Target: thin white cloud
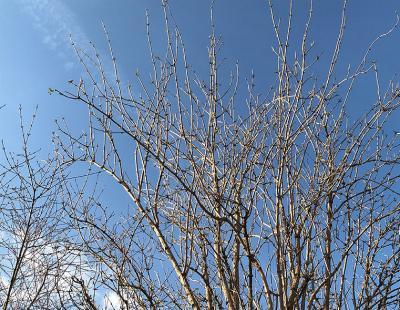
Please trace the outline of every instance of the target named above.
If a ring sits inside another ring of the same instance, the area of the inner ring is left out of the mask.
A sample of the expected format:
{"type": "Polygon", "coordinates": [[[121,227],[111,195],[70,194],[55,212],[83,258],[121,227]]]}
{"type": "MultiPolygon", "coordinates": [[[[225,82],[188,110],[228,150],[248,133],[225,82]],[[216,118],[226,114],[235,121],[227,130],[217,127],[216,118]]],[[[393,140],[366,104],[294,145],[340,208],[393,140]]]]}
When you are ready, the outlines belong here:
{"type": "Polygon", "coordinates": [[[80,43],[87,43],[88,41],[86,35],[82,30],[73,12],[60,0],[18,0],[22,5],[22,10],[28,13],[33,20],[33,24],[36,29],[42,33],[43,37],[43,43],[47,44],[50,48],[54,49],[58,47],[65,47],[65,45],[70,45],[69,36],[71,33],[75,40],[80,43]]]}
{"type": "MultiPolygon", "coordinates": [[[[42,42],[57,54],[64,62],[63,66],[65,71],[69,71],[76,67],[76,58],[73,57],[73,51],[70,38],[72,36],[73,40],[79,48],[88,52],[93,51],[88,37],[80,25],[79,21],[72,10],[61,0],[18,0],[22,10],[30,16],[34,28],[42,34],[42,42]]],[[[103,69],[112,85],[115,81],[114,70],[110,55],[104,54],[98,50],[103,64],[103,69]]],[[[120,70],[120,77],[124,77],[122,70],[120,70]]]]}
{"type": "MultiPolygon", "coordinates": [[[[72,10],[65,5],[61,0],[18,0],[19,3],[23,11],[31,18],[33,26],[42,35],[42,43],[52,50],[56,51],[63,50],[70,50],[70,34],[73,38],[81,47],[87,46],[89,41],[83,30],[82,30],[76,17],[72,10]]],[[[68,70],[72,69],[73,63],[64,52],[58,52],[57,54],[65,61],[64,68],[68,70]]]]}

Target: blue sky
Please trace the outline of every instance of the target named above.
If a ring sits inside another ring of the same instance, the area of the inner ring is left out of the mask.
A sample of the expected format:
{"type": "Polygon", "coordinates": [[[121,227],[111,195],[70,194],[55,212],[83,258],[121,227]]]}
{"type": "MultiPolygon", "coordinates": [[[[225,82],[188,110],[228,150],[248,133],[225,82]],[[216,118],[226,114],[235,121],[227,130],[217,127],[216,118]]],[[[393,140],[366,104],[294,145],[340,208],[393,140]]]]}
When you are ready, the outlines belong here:
{"type": "MultiPolygon", "coordinates": [[[[22,106],[26,122],[30,118],[35,106],[39,108],[32,138],[33,147],[42,149],[46,152],[51,151],[50,137],[55,128],[54,120],[65,117],[70,127],[77,131],[85,129],[86,111],[83,106],[48,93],[48,88],[68,89],[67,80],[79,80],[82,71],[69,43],[70,34],[83,47],[87,47],[89,41],[94,41],[106,63],[110,59],[101,23],[102,19],[110,33],[119,67],[126,84],[135,80],[134,72],[139,69],[146,78],[149,67],[149,60],[145,24],[145,9],[149,11],[154,45],[159,54],[164,52],[164,34],[162,12],[159,0],[112,1],[84,0],[0,0],[0,105],[6,105],[0,112],[0,136],[10,150],[18,151],[19,141],[18,105],[22,106]]],[[[234,69],[235,61],[239,62],[242,81],[254,70],[258,89],[263,93],[274,80],[275,58],[271,49],[275,42],[266,1],[217,0],[215,7],[216,32],[222,35],[224,43],[221,56],[226,59],[223,69],[227,71],[234,69]]],[[[376,36],[390,28],[396,19],[395,11],[400,8],[398,0],[377,0],[349,1],[347,26],[341,58],[341,69],[346,68],[348,64],[357,65],[367,46],[376,36]]],[[[197,71],[207,79],[207,49],[209,29],[209,1],[183,0],[170,0],[172,11],[183,36],[188,51],[189,61],[197,71]]],[[[314,15],[311,27],[311,38],[316,42],[315,53],[322,56],[317,70],[324,71],[330,59],[339,26],[342,1],[314,1],[314,15]]],[[[377,45],[370,57],[378,62],[383,86],[400,71],[398,56],[400,52],[400,29],[377,45]]],[[[371,77],[360,78],[349,107],[351,111],[359,111],[374,103],[376,96],[371,77]]],[[[300,35],[306,19],[309,1],[295,1],[294,26],[294,35],[300,35]]],[[[277,14],[286,17],[287,1],[274,1],[277,14]]],[[[398,130],[397,124],[393,123],[393,130],[398,130]]]]}
{"type": "MultiPolygon", "coordinates": [[[[145,21],[145,9],[149,10],[154,43],[157,50],[162,53],[164,39],[162,12],[159,0],[118,0],[112,1],[96,0],[0,0],[0,106],[6,105],[0,112],[0,137],[11,150],[18,150],[19,136],[18,105],[22,106],[25,119],[29,119],[37,104],[39,108],[33,138],[34,147],[40,147],[46,152],[51,150],[50,136],[55,129],[54,119],[65,117],[70,126],[78,131],[85,128],[86,111],[83,106],[48,93],[48,88],[67,89],[69,79],[79,80],[82,71],[69,43],[69,34],[73,36],[80,46],[87,47],[89,41],[95,42],[104,58],[109,60],[106,43],[101,24],[102,19],[110,33],[119,66],[126,83],[133,79],[138,68],[145,77],[149,66],[145,21]]],[[[257,86],[260,91],[266,90],[274,79],[275,59],[270,47],[275,43],[267,6],[265,0],[217,0],[215,9],[217,33],[222,34],[224,44],[221,57],[226,57],[225,71],[233,70],[235,62],[239,62],[242,78],[250,75],[251,70],[255,71],[257,86]]],[[[347,27],[341,58],[341,68],[358,63],[368,45],[376,36],[390,28],[395,21],[395,11],[400,9],[400,2],[396,0],[354,0],[349,2],[347,27]]],[[[208,63],[207,50],[209,27],[209,0],[170,0],[172,11],[180,28],[187,47],[190,62],[197,71],[206,73],[208,63]]],[[[315,0],[311,36],[316,43],[315,52],[321,55],[320,70],[326,69],[337,34],[340,18],[342,0],[315,0]]],[[[389,37],[378,44],[371,56],[378,64],[384,87],[391,78],[398,80],[394,73],[400,72],[400,28],[389,37]]],[[[373,81],[370,77],[361,78],[348,108],[354,112],[362,110],[373,103],[376,99],[373,81]]],[[[295,0],[296,4],[294,20],[295,34],[299,35],[298,29],[303,29],[307,13],[306,0],[295,0]]],[[[285,16],[287,1],[275,0],[277,13],[285,16]]],[[[125,198],[112,198],[116,204],[126,202],[125,198]]],[[[400,124],[393,122],[393,130],[400,130],[400,124]]]]}
{"type": "MultiPolygon", "coordinates": [[[[139,68],[144,74],[149,65],[145,32],[145,8],[150,12],[155,45],[162,52],[163,24],[160,0],[115,1],[77,0],[0,0],[0,105],[7,104],[0,112],[0,137],[13,146],[17,141],[18,106],[22,105],[25,116],[29,117],[37,104],[39,109],[34,138],[43,147],[48,144],[48,138],[54,129],[54,119],[64,115],[79,127],[79,115],[84,119],[84,109],[57,96],[48,96],[48,87],[67,88],[66,80],[79,78],[81,71],[69,45],[69,37],[71,33],[81,46],[86,46],[89,40],[95,42],[104,57],[108,57],[100,20],[104,21],[110,33],[123,77],[127,80],[134,79],[134,72],[139,68]]],[[[224,45],[222,55],[227,58],[225,69],[230,70],[238,59],[242,76],[248,76],[254,68],[260,90],[269,85],[274,68],[274,58],[270,48],[274,42],[266,1],[217,0],[215,9],[217,32],[223,35],[224,45]]],[[[350,1],[348,13],[348,24],[342,56],[342,65],[356,64],[369,42],[379,33],[388,29],[395,19],[395,11],[400,8],[398,0],[369,0],[357,1],[350,1]]],[[[189,52],[189,60],[200,73],[207,58],[207,43],[209,27],[209,1],[177,0],[170,1],[176,21],[180,27],[189,52]]],[[[321,66],[329,59],[340,18],[341,1],[314,1],[315,12],[312,27],[312,36],[316,43],[316,51],[322,53],[321,66]]],[[[394,77],[395,72],[399,72],[400,32],[398,31],[379,44],[373,56],[377,59],[381,74],[386,81],[394,77]]],[[[306,15],[306,1],[295,1],[296,5],[294,25],[302,28],[306,15]]],[[[287,6],[286,1],[275,1],[278,13],[284,14],[287,6]]],[[[353,105],[366,104],[361,100],[353,105]]]]}
{"type": "MultiPolygon", "coordinates": [[[[18,108],[21,104],[26,123],[36,107],[40,107],[31,140],[33,149],[41,148],[44,157],[52,150],[51,135],[56,128],[54,120],[64,117],[71,128],[79,132],[86,128],[86,107],[56,95],[48,95],[48,88],[68,89],[67,80],[79,80],[82,71],[70,45],[69,36],[73,36],[80,46],[87,47],[89,41],[95,42],[103,58],[110,59],[101,23],[102,19],[110,33],[118,63],[125,83],[136,80],[134,74],[138,68],[145,78],[149,65],[149,56],[147,46],[145,9],[149,11],[154,45],[159,54],[164,52],[164,23],[159,0],[112,1],[80,0],[0,0],[0,105],[6,105],[0,112],[0,138],[5,141],[8,150],[19,151],[20,142],[18,108]]],[[[264,93],[274,80],[275,60],[271,48],[275,43],[266,0],[241,1],[237,0],[216,0],[215,17],[217,32],[223,35],[223,47],[221,57],[227,58],[223,68],[227,71],[234,69],[235,61],[239,62],[242,81],[254,70],[259,91],[264,93]]],[[[349,63],[354,67],[359,61],[369,43],[379,34],[390,28],[395,20],[395,11],[400,8],[398,0],[379,1],[375,0],[354,1],[349,2],[348,19],[341,60],[341,68],[345,69],[349,63]]],[[[181,31],[188,51],[189,61],[207,80],[207,49],[209,29],[209,1],[183,0],[170,0],[172,11],[181,31]]],[[[314,1],[314,16],[311,27],[311,37],[316,43],[315,52],[322,56],[318,70],[324,71],[330,59],[339,26],[342,1],[314,1]]],[[[400,71],[400,50],[400,29],[377,45],[371,57],[378,62],[383,87],[391,79],[399,80],[394,74],[400,71]]],[[[350,113],[356,114],[374,103],[376,97],[373,76],[361,78],[357,83],[349,108],[350,113]]],[[[295,1],[294,25],[295,34],[299,35],[306,19],[309,1],[295,1]]],[[[284,16],[287,9],[287,1],[275,1],[277,13],[284,16]]],[[[393,120],[393,130],[399,130],[400,126],[393,120]]]]}
{"type": "MultiPolygon", "coordinates": [[[[111,34],[113,42],[124,76],[130,78],[138,67],[145,69],[148,59],[145,34],[145,8],[149,9],[155,40],[162,34],[162,24],[160,4],[159,0],[109,1],[18,0],[12,1],[0,0],[0,103],[8,105],[1,113],[2,123],[0,128],[2,133],[15,122],[16,108],[20,103],[28,116],[32,110],[32,106],[39,105],[39,116],[43,123],[38,122],[37,126],[46,131],[50,125],[47,120],[71,112],[70,105],[59,98],[47,96],[47,87],[52,86],[61,88],[68,79],[80,77],[79,67],[68,43],[70,33],[83,45],[92,40],[103,49],[104,56],[107,56],[100,20],[104,20],[111,34]]],[[[267,79],[273,68],[273,57],[270,46],[274,44],[265,0],[246,1],[218,0],[216,6],[217,31],[223,35],[224,41],[223,55],[228,58],[227,67],[239,59],[242,73],[246,74],[253,68],[260,77],[258,83],[264,83],[263,78],[267,79]]],[[[349,17],[342,63],[354,63],[368,43],[379,33],[387,29],[394,20],[396,11],[400,6],[397,0],[381,1],[365,0],[367,1],[351,1],[349,7],[349,17]]],[[[207,57],[206,50],[208,26],[208,1],[179,0],[171,2],[176,19],[183,33],[185,41],[189,48],[191,59],[201,70],[201,61],[207,57]]],[[[339,23],[341,1],[315,1],[315,14],[313,22],[313,36],[317,44],[317,50],[324,51],[327,58],[339,23]]],[[[398,32],[380,45],[376,54],[383,73],[390,78],[400,66],[396,58],[400,49],[398,44],[400,36],[398,32]]],[[[295,13],[295,22],[301,25],[305,18],[304,1],[299,1],[302,8],[295,13]]],[[[286,1],[275,1],[278,11],[284,12],[286,1]]]]}

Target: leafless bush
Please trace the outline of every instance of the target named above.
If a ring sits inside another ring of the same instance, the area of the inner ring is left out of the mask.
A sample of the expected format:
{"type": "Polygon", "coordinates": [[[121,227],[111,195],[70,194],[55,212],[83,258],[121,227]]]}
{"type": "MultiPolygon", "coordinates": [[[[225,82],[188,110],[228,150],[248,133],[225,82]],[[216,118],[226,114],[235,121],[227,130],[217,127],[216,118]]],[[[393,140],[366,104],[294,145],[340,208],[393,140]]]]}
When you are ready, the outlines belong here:
{"type": "Polygon", "coordinates": [[[313,12],[311,7],[299,49],[295,55],[292,45],[292,4],[289,11],[287,29],[278,23],[270,0],[269,6],[276,37],[275,53],[278,70],[272,92],[262,96],[254,91],[252,77],[248,81],[247,111],[238,111],[236,100],[239,82],[238,68],[227,81],[219,75],[219,40],[212,25],[208,50],[209,77],[204,80],[193,71],[178,27],[172,22],[167,2],[163,1],[167,40],[165,58],[153,51],[149,23],[147,24],[149,48],[153,70],[149,82],[137,73],[137,88],[123,88],[108,34],[105,30],[115,71],[112,79],[105,71],[95,48],[92,54],[72,45],[87,74],[68,91],[54,90],[61,95],[82,103],[88,107],[88,128],[82,136],[76,136],[60,123],[57,153],[64,167],[82,162],[89,165],[88,181],[64,189],[72,228],[79,235],[73,241],[96,269],[87,281],[80,280],[83,301],[93,308],[100,307],[90,286],[114,294],[120,309],[150,308],[309,309],[343,308],[348,309],[394,308],[399,305],[399,204],[398,200],[399,154],[399,136],[387,130],[387,122],[399,106],[399,87],[393,81],[382,92],[377,66],[368,57],[376,42],[391,33],[397,25],[374,40],[357,67],[338,79],[336,71],[346,22],[346,1],[343,7],[339,32],[327,75],[316,77],[313,70],[318,64],[312,56],[308,30],[313,12]],[[133,205],[132,210],[124,210],[124,219],[110,215],[110,210],[85,191],[92,171],[101,171],[111,176],[128,195],[133,205]],[[346,114],[355,80],[366,73],[376,77],[377,100],[368,111],[357,119],[346,114]]]}
{"type": "Polygon", "coordinates": [[[22,152],[18,153],[8,152],[3,143],[3,156],[4,162],[0,167],[0,280],[0,300],[3,309],[59,309],[62,304],[69,304],[71,296],[71,279],[78,272],[81,279],[82,264],[76,260],[81,253],[67,247],[68,232],[63,217],[62,198],[62,186],[65,179],[55,158],[51,155],[45,160],[38,160],[38,151],[31,151],[29,144],[34,117],[28,126],[24,125],[21,112],[20,116],[22,152]]]}

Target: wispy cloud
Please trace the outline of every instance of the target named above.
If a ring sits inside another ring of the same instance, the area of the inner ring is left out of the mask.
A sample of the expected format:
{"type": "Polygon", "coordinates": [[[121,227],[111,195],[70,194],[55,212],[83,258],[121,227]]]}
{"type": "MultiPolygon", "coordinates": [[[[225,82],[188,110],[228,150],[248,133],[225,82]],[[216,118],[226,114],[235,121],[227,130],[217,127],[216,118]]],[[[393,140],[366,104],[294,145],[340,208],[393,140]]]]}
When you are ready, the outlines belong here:
{"type": "MultiPolygon", "coordinates": [[[[67,72],[75,68],[76,60],[73,56],[73,50],[71,47],[71,37],[78,47],[82,50],[89,51],[93,51],[88,37],[80,25],[80,23],[74,12],[61,0],[18,0],[22,10],[30,16],[34,28],[42,34],[42,43],[46,45],[58,55],[64,63],[64,68],[67,72]]],[[[116,80],[110,55],[106,53],[104,54],[98,50],[97,52],[102,60],[103,68],[105,75],[110,78],[110,81],[116,80]]],[[[123,70],[120,70],[120,77],[124,77],[123,70]]]]}
{"type": "Polygon", "coordinates": [[[59,57],[63,59],[65,69],[69,70],[73,68],[73,63],[69,57],[70,43],[70,35],[72,35],[74,40],[81,46],[87,45],[89,41],[85,33],[81,28],[77,19],[73,11],[60,0],[18,0],[22,10],[30,16],[34,28],[42,34],[42,43],[58,54],[59,57]]]}

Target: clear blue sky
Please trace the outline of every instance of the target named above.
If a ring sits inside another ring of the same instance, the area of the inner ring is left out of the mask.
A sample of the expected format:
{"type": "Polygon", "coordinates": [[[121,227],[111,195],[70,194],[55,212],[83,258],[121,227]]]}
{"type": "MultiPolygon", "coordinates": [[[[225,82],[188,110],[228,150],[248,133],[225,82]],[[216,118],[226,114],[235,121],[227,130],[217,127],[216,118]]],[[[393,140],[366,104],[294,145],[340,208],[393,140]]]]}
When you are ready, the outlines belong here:
{"type": "MultiPolygon", "coordinates": [[[[84,114],[84,110],[57,96],[48,96],[48,87],[64,88],[68,79],[79,79],[80,69],[68,43],[70,32],[83,46],[90,40],[95,41],[106,58],[107,52],[100,21],[104,21],[110,32],[123,76],[127,79],[132,79],[137,67],[145,72],[148,65],[148,57],[145,33],[145,8],[149,9],[155,43],[162,42],[159,37],[163,34],[160,2],[156,0],[115,1],[79,0],[0,0],[0,105],[7,104],[0,112],[0,137],[12,144],[16,143],[17,106],[21,104],[27,118],[35,105],[39,105],[39,116],[36,125],[36,138],[40,144],[47,145],[47,139],[54,128],[53,121],[62,115],[73,120],[78,127],[77,115],[84,114]]],[[[274,58],[270,48],[274,43],[266,1],[217,0],[215,9],[217,30],[224,38],[223,56],[227,58],[226,67],[228,71],[238,59],[243,77],[248,75],[251,69],[255,70],[259,85],[268,85],[274,68],[274,58]]],[[[352,0],[349,5],[347,29],[342,57],[342,64],[355,64],[365,47],[376,35],[385,30],[394,22],[396,9],[400,8],[399,0],[352,0]]],[[[177,21],[189,50],[190,60],[199,71],[203,68],[207,55],[207,38],[209,27],[208,9],[210,1],[186,0],[170,1],[177,21]]],[[[339,22],[341,1],[314,1],[315,10],[312,35],[317,44],[316,50],[323,53],[322,63],[329,58],[339,22]]],[[[400,30],[379,45],[375,54],[383,77],[392,78],[396,72],[400,72],[400,63],[398,57],[400,53],[400,30]]],[[[299,7],[295,12],[295,24],[302,27],[306,15],[305,6],[308,1],[295,1],[299,7]]],[[[288,1],[275,1],[278,12],[284,12],[288,1]]]]}

